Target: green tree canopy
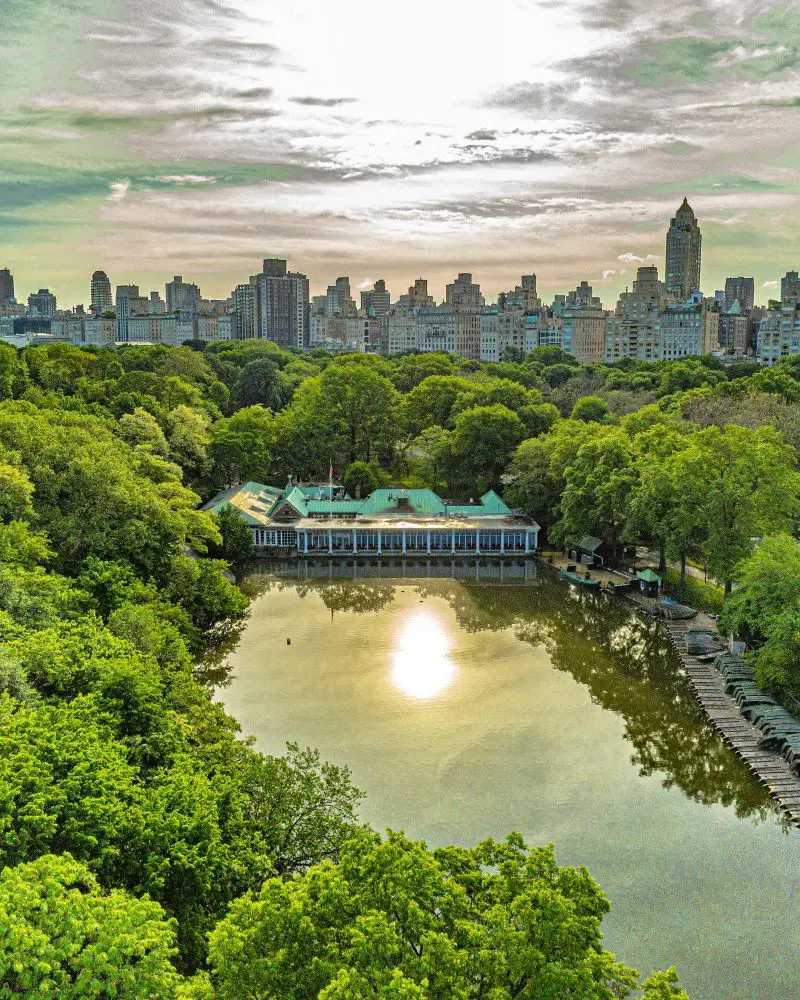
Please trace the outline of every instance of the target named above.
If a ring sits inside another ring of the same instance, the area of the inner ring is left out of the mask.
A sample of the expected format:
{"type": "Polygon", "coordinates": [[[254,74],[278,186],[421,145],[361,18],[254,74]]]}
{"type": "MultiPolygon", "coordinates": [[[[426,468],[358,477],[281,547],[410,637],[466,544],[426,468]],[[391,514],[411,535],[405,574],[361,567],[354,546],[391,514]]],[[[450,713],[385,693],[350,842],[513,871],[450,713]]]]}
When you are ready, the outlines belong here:
{"type": "Polygon", "coordinates": [[[46,855],[33,862],[0,871],[0,999],[50,997],[73,1000],[116,998],[123,1000],[165,1000],[173,995],[180,980],[170,960],[176,952],[174,927],[157,903],[134,897],[119,889],[104,892],[91,872],[67,853],[61,856],[46,855]]]}
{"type": "Polygon", "coordinates": [[[425,844],[390,832],[386,840],[367,832],[346,844],[338,863],[316,867],[292,881],[269,879],[258,896],[239,899],[211,936],[210,959],[213,986],[220,1000],[251,996],[303,1000],[309,997],[394,997],[445,1000],[492,997],[498,1000],[575,996],[587,1000],[628,996],[639,978],[601,947],[600,923],[609,903],[584,869],[558,867],[551,848],[528,848],[517,834],[500,843],[488,840],[471,849],[451,847],[429,852],[425,844]]]}

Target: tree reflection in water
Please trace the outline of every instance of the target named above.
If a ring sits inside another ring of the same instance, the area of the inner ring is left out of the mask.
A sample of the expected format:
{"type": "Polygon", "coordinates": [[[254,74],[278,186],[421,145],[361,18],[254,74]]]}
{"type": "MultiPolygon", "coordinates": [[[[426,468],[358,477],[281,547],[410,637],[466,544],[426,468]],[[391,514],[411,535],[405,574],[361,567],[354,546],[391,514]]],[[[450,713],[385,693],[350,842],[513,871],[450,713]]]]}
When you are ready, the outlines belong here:
{"type": "Polygon", "coordinates": [[[243,581],[243,587],[253,598],[273,590],[293,589],[302,597],[315,593],[332,612],[372,613],[391,605],[398,587],[414,588],[421,598],[429,596],[445,599],[453,609],[460,626],[469,632],[512,630],[520,641],[544,647],[555,669],[570,673],[576,681],[586,686],[594,702],[625,719],[625,736],[634,749],[631,759],[643,776],[661,774],[664,787],[677,787],[696,802],[734,807],[737,815],[759,821],[783,816],[775,802],[708,723],[682,672],[680,661],[659,626],[639,619],[624,601],[599,593],[580,590],[547,573],[537,586],[477,586],[467,581],[435,580],[378,581],[281,579],[257,574],[243,581]]]}

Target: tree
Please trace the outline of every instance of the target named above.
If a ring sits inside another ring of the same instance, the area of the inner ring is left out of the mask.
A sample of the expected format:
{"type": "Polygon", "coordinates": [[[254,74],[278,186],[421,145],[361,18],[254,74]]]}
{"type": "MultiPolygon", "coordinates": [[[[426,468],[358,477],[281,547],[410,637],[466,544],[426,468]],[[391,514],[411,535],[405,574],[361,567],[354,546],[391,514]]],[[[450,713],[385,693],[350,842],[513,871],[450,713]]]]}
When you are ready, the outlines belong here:
{"type": "Polygon", "coordinates": [[[453,426],[453,408],[460,395],[472,391],[473,383],[462,377],[433,375],[425,379],[410,391],[404,399],[404,420],[410,434],[417,436],[430,426],[436,425],[450,430],[453,426]]]}
{"type": "Polygon", "coordinates": [[[517,834],[500,843],[488,840],[471,849],[452,847],[429,852],[426,845],[390,831],[386,840],[366,831],[346,844],[338,863],[322,865],[293,880],[268,879],[258,895],[237,900],[210,937],[211,978],[219,1000],[256,996],[303,1000],[307,998],[417,998],[421,1000],[475,1000],[490,996],[499,1000],[578,996],[585,1000],[629,996],[638,983],[638,976],[601,947],[600,921],[610,905],[585,869],[558,868],[551,847],[529,848],[517,834]]]}
{"type": "Polygon", "coordinates": [[[366,498],[382,484],[383,479],[380,469],[373,463],[358,461],[348,466],[343,477],[343,484],[348,494],[354,497],[358,496],[366,498]]]}
{"type": "Polygon", "coordinates": [[[288,394],[288,386],[277,364],[268,358],[249,362],[242,369],[232,389],[231,396],[231,405],[236,409],[258,405],[262,405],[274,411],[281,409],[288,394]]]}
{"type": "Polygon", "coordinates": [[[452,432],[437,425],[432,425],[426,429],[411,442],[410,448],[411,454],[416,457],[416,468],[418,473],[427,486],[435,492],[439,490],[441,474],[447,459],[453,436],[452,432]]]}
{"type": "Polygon", "coordinates": [[[237,509],[227,503],[215,516],[221,537],[221,543],[210,548],[210,555],[232,562],[240,562],[252,556],[254,547],[252,529],[245,523],[237,509]]]}
{"type": "Polygon", "coordinates": [[[169,456],[183,471],[188,480],[195,483],[203,480],[210,470],[211,462],[209,451],[211,440],[211,425],[209,419],[188,406],[178,406],[169,413],[167,424],[168,428],[169,456]]]}
{"type": "Polygon", "coordinates": [[[578,540],[589,533],[610,543],[615,556],[626,526],[628,496],[635,481],[633,448],[628,437],[620,428],[604,428],[581,446],[572,463],[565,471],[566,485],[560,501],[561,518],[552,530],[552,536],[565,543],[578,540]]]}
{"type": "Polygon", "coordinates": [[[800,547],[795,539],[785,534],[765,538],[737,568],[737,587],[725,603],[720,619],[721,630],[744,638],[753,649],[753,657],[759,682],[770,690],[800,694],[800,547]]]}
{"type": "Polygon", "coordinates": [[[17,520],[26,520],[32,516],[33,512],[32,499],[34,492],[34,486],[24,470],[8,464],[0,464],[0,522],[8,523],[17,520]]]}
{"type": "Polygon", "coordinates": [[[170,961],[176,951],[174,922],[168,921],[160,905],[148,899],[138,899],[121,890],[103,891],[90,870],[67,854],[61,856],[45,855],[36,861],[0,871],[0,998],[56,996],[65,1000],[118,997],[122,1000],[142,1000],[146,997],[165,998],[173,996],[180,979],[170,961]]]}
{"type": "Polygon", "coordinates": [[[245,409],[239,410],[230,417],[218,420],[211,428],[210,456],[212,463],[211,478],[213,486],[218,489],[228,487],[249,480],[265,482],[268,478],[272,446],[275,439],[274,423],[270,411],[259,405],[245,409]]]}
{"type": "Polygon", "coordinates": [[[501,476],[515,449],[525,436],[525,429],[521,419],[516,413],[499,404],[486,407],[478,407],[463,411],[457,418],[446,463],[448,481],[464,491],[468,495],[480,495],[488,489],[501,489],[501,476]]]}
{"type": "Polygon", "coordinates": [[[298,390],[285,415],[290,427],[294,420],[329,445],[328,463],[331,459],[339,469],[360,460],[367,462],[390,457],[399,433],[399,396],[389,380],[368,366],[361,364],[346,364],[338,361],[328,366],[321,375],[308,379],[298,390]]]}
{"type": "Polygon", "coordinates": [[[595,422],[602,423],[608,415],[609,409],[607,402],[603,398],[595,396],[585,396],[577,401],[574,406],[570,415],[572,420],[580,420],[587,423],[595,422]]]}
{"type": "Polygon", "coordinates": [[[123,848],[142,819],[138,810],[139,792],[135,771],[127,762],[122,747],[116,743],[109,719],[99,713],[95,698],[81,696],[66,704],[19,707],[0,699],[0,865],[15,865],[46,854],[68,851],[91,866],[94,872],[104,878],[117,876],[122,865],[123,848]]]}
{"type": "Polygon", "coordinates": [[[726,593],[730,593],[738,564],[751,552],[754,536],[790,529],[796,524],[800,513],[797,497],[800,490],[800,478],[795,470],[792,452],[773,428],[763,427],[753,431],[734,424],[721,429],[712,426],[693,435],[687,448],[674,457],[674,471],[682,485],[686,507],[697,512],[702,521],[703,535],[702,550],[712,574],[724,583],[726,593]]]}
{"type": "Polygon", "coordinates": [[[131,413],[124,413],[119,419],[119,436],[132,447],[142,445],[149,447],[157,454],[161,456],[166,456],[169,450],[166,438],[155,417],[145,409],[138,407],[131,413]]]}

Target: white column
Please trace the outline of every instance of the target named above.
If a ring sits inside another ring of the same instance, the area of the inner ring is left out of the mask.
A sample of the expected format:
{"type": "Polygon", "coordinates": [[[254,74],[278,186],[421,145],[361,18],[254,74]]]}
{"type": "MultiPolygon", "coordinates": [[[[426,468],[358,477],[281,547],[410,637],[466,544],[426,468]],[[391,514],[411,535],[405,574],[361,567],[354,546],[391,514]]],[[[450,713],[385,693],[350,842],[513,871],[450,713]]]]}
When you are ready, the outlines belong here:
{"type": "Polygon", "coordinates": [[[353,554],[357,553],[357,533],[354,528],[352,532],[352,536],[353,554]]]}
{"type": "Polygon", "coordinates": [[[476,554],[480,554],[481,550],[480,549],[480,529],[476,527],[476,554]]]}
{"type": "Polygon", "coordinates": [[[530,552],[530,534],[526,529],[525,534],[525,550],[526,554],[530,552]]]}
{"type": "Polygon", "coordinates": [[[431,532],[429,528],[427,531],[427,554],[431,555],[431,532]]]}
{"type": "Polygon", "coordinates": [[[454,528],[451,532],[451,554],[455,554],[456,548],[456,544],[455,537],[456,533],[454,528]]]}
{"type": "Polygon", "coordinates": [[[402,553],[405,555],[407,551],[407,533],[406,529],[402,529],[402,553]]]}
{"type": "Polygon", "coordinates": [[[328,529],[328,547],[329,555],[333,553],[332,529],[328,529]]]}
{"type": "Polygon", "coordinates": [[[308,547],[308,535],[309,533],[307,529],[304,532],[304,554],[307,554],[309,550],[308,547]]]}
{"type": "Polygon", "coordinates": [[[377,550],[378,554],[382,554],[382,531],[380,528],[377,533],[378,537],[378,545],[377,550]]]}
{"type": "Polygon", "coordinates": [[[500,550],[501,554],[505,554],[505,528],[501,528],[501,545],[500,550]]]}

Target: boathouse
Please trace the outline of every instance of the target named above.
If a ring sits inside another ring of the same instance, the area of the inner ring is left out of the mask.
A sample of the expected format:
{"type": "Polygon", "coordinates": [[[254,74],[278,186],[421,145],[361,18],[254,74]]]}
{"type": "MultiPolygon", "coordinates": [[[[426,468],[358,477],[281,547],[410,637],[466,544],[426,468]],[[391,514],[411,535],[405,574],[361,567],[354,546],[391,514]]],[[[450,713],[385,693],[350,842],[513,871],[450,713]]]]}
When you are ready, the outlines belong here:
{"type": "Polygon", "coordinates": [[[230,504],[251,528],[257,551],[292,552],[303,555],[406,555],[410,554],[478,556],[525,555],[538,549],[539,525],[511,510],[493,490],[476,499],[454,502],[440,497],[429,489],[388,488],[376,490],[366,499],[352,499],[340,485],[289,484],[283,489],[252,482],[221,492],[203,508],[217,513],[230,504]]]}

